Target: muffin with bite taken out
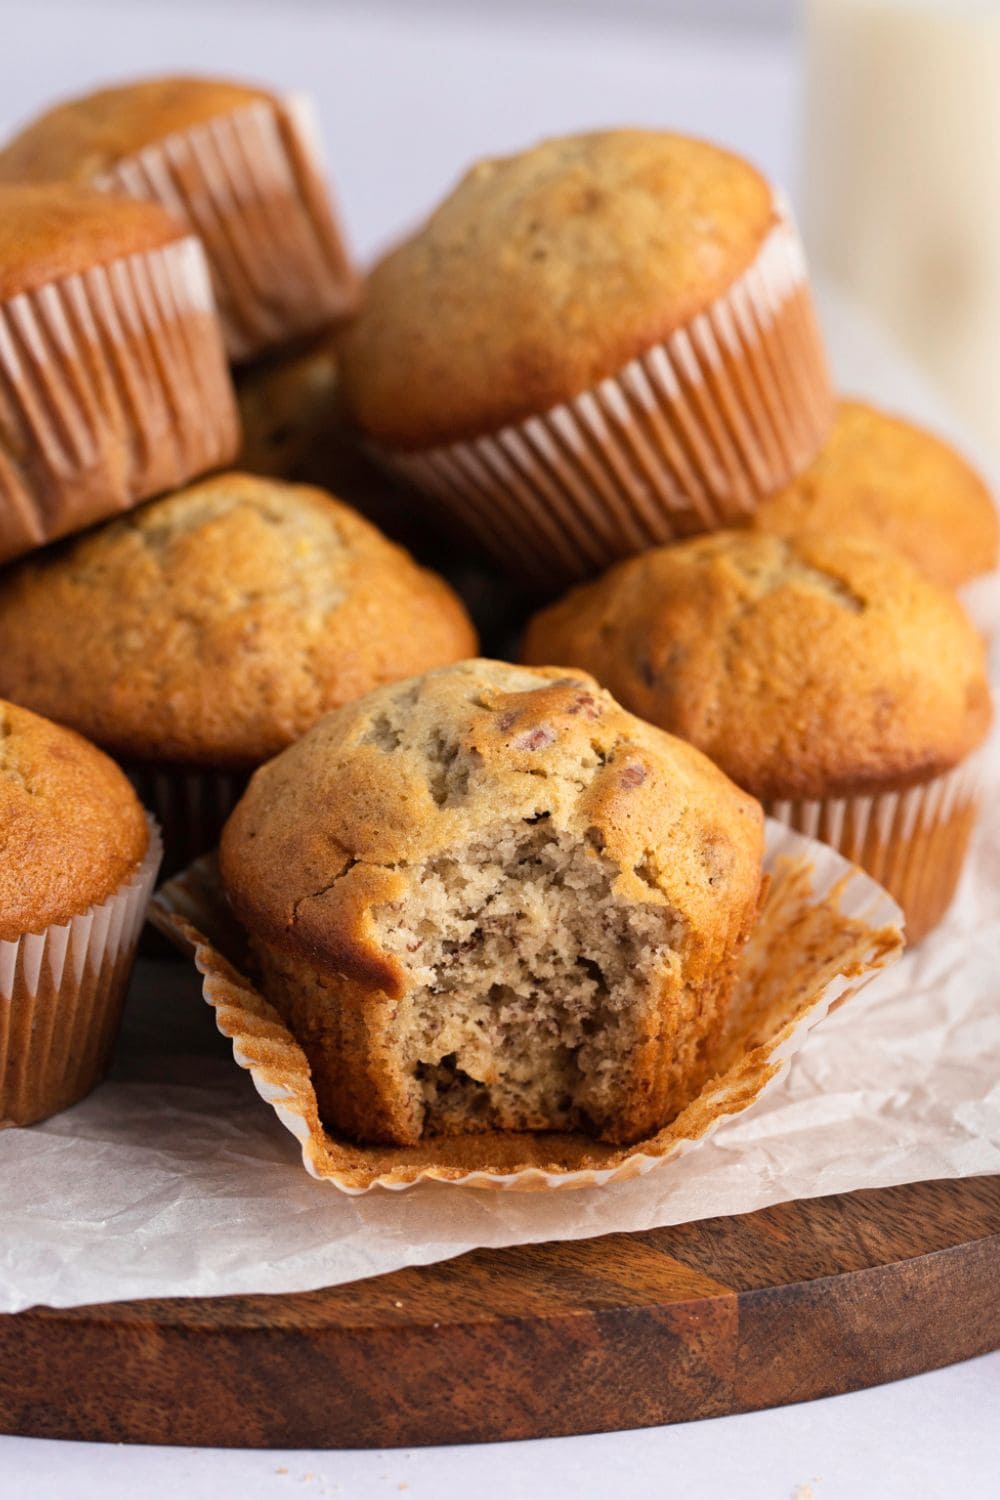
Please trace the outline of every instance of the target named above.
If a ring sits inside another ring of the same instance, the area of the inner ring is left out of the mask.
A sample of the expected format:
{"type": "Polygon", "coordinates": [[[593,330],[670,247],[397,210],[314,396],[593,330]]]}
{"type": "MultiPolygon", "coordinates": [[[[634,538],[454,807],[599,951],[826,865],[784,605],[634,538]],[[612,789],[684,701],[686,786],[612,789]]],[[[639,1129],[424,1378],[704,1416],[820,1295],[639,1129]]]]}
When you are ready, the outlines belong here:
{"type": "Polygon", "coordinates": [[[308,1056],[321,1117],[329,1127],[359,1141],[408,1144],[429,1136],[489,1131],[583,1131],[610,1142],[636,1141],[676,1115],[710,1076],[741,949],[755,919],[761,880],[763,821],[760,807],[693,748],[632,717],[585,675],[472,660],[381,689],[331,715],[256,773],[224,830],[220,851],[222,881],[259,963],[263,988],[308,1056]]]}

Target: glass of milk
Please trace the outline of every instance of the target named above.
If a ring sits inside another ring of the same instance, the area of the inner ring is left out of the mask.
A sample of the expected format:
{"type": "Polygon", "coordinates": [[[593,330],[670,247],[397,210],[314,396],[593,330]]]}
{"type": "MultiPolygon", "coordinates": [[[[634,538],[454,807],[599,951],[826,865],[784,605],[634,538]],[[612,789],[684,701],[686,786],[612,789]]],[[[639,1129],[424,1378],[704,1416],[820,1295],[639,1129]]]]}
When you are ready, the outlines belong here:
{"type": "Polygon", "coordinates": [[[815,264],[879,319],[938,382],[955,407],[995,451],[1000,453],[1000,0],[807,0],[807,100],[803,195],[806,237],[815,264]]]}

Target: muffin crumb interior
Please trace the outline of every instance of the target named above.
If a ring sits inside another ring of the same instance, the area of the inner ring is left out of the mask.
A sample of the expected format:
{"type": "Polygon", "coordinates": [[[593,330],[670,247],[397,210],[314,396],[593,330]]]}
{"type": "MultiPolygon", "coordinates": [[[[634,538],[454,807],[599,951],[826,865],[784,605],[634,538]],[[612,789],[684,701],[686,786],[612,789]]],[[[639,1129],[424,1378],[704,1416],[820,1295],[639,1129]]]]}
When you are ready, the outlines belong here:
{"type": "Polygon", "coordinates": [[[408,967],[412,986],[399,1007],[396,1035],[402,1068],[409,1079],[409,1104],[425,1135],[480,1129],[600,1130],[615,1114],[622,1074],[634,1049],[651,1039],[659,1025],[652,975],[660,978],[681,933],[678,915],[665,906],[624,901],[613,891],[618,869],[588,845],[553,829],[548,814],[505,824],[421,865],[405,906],[390,904],[372,913],[379,942],[408,967]]]}

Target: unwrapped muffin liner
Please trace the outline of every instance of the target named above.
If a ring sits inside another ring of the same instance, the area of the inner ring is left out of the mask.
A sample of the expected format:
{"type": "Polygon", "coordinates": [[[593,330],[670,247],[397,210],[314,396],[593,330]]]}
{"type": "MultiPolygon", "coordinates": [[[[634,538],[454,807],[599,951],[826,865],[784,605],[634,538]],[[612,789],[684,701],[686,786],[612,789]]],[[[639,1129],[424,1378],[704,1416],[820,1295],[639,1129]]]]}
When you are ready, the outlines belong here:
{"type": "Polygon", "coordinates": [[[246,788],[249,773],[123,761],[122,766],[140,801],[154,816],[160,828],[163,846],[163,874],[171,875],[216,846],[224,824],[246,788]]]}
{"type": "Polygon", "coordinates": [[[779,1083],[812,1027],[901,952],[900,909],[873,880],[831,850],[769,820],[765,864],[770,880],[760,916],[742,959],[727,1032],[718,1055],[718,1073],[671,1123],[652,1137],[627,1147],[608,1146],[579,1135],[490,1133],[427,1140],[414,1147],[360,1146],[329,1134],[320,1123],[307,1059],[281,1018],[245,974],[246,942],[226,904],[213,857],[198,862],[158,892],[151,913],[154,924],[193,954],[220,1031],[232,1041],[234,1060],[249,1071],[257,1090],[300,1143],[306,1171],[353,1196],[377,1187],[401,1190],[428,1179],[477,1188],[535,1190],[593,1187],[640,1176],[695,1149],[730,1116],[744,1111],[779,1083]]]}
{"type": "Polygon", "coordinates": [[[66,1108],[86,1095],[103,1076],[114,1044],[132,962],[160,864],[162,850],[158,827],[149,817],[149,848],[139,865],[111,896],[68,921],[13,940],[0,941],[0,1126],[30,1124],[66,1108]]]}
{"type": "Polygon", "coordinates": [[[111,515],[231,460],[240,441],[235,403],[202,246],[189,235],[163,246],[121,257],[0,301],[0,562],[111,515]]]}
{"type": "Polygon", "coordinates": [[[783,485],[812,461],[833,423],[833,397],[808,286],[801,243],[787,206],[776,204],[776,222],[751,266],[701,314],[595,387],[546,412],[475,439],[412,452],[376,447],[379,459],[435,498],[447,517],[469,530],[505,565],[545,590],[594,574],[619,558],[688,534],[744,523],[761,499],[783,485]]]}
{"type": "Polygon", "coordinates": [[[769,817],[810,838],[819,839],[862,867],[889,892],[904,910],[909,942],[921,939],[944,914],[955,892],[978,808],[986,793],[986,759],[979,751],[947,772],[902,790],[813,800],[777,800],[764,804],[769,817]]]}
{"type": "Polygon", "coordinates": [[[205,247],[214,272],[216,295],[230,358],[238,361],[333,322],[351,310],[357,295],[357,280],[349,261],[324,180],[319,137],[310,102],[299,95],[280,100],[259,100],[170,135],[117,162],[95,180],[96,187],[158,201],[197,232],[205,247]]]}

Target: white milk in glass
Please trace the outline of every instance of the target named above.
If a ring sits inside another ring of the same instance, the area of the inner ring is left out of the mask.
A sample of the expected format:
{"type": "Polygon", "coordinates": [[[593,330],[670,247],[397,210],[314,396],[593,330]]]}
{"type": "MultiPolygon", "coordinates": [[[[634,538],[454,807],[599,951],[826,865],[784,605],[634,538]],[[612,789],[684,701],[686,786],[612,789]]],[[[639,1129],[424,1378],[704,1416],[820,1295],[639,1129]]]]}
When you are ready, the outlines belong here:
{"type": "Polygon", "coordinates": [[[990,0],[808,0],[807,124],[803,190],[806,236],[815,265],[837,280],[876,316],[924,366],[995,453],[1000,453],[1000,2],[990,0]]]}

